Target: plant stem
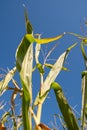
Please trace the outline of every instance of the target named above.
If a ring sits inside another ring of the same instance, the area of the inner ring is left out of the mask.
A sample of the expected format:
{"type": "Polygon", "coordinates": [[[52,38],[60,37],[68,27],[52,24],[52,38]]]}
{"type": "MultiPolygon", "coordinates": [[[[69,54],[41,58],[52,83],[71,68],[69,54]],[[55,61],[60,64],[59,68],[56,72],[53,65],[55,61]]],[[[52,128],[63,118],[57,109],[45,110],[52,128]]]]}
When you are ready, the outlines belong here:
{"type": "Polygon", "coordinates": [[[37,115],[38,123],[40,123],[41,117],[42,107],[42,103],[39,103],[38,106],[37,115]]]}
{"type": "MultiPolygon", "coordinates": [[[[42,106],[43,103],[42,102],[38,102],[38,103],[37,116],[38,122],[40,123],[41,118],[42,106]]],[[[40,74],[41,78],[41,85],[42,87],[43,81],[43,76],[44,75],[40,74]]],[[[41,94],[41,87],[40,88],[40,96],[41,94]]]]}
{"type": "Polygon", "coordinates": [[[29,110],[34,119],[34,120],[37,126],[39,123],[36,116],[31,107],[30,106],[29,110]]]}

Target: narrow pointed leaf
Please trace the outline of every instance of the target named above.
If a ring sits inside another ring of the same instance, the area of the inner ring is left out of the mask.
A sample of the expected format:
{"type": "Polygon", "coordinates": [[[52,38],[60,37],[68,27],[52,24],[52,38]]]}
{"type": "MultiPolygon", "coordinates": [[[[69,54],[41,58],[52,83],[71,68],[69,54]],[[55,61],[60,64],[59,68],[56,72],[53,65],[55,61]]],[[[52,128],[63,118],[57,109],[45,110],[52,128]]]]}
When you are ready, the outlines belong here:
{"type": "Polygon", "coordinates": [[[70,34],[77,37],[78,38],[82,40],[86,39],[87,37],[82,36],[78,34],[71,32],[66,32],[66,34],[70,34]]]}
{"type": "Polygon", "coordinates": [[[68,130],[79,130],[79,126],[78,125],[77,120],[69,104],[68,103],[67,99],[66,98],[64,95],[64,94],[61,87],[58,83],[54,82],[51,84],[51,88],[55,89],[54,90],[57,101],[58,104],[61,112],[64,118],[64,120],[66,123],[68,130]]]}
{"type": "Polygon", "coordinates": [[[25,36],[28,41],[31,42],[35,42],[39,44],[46,44],[50,42],[52,42],[58,40],[64,36],[64,34],[62,34],[52,38],[41,38],[43,39],[34,38],[33,35],[29,34],[26,34],[25,36]]]}
{"type": "Polygon", "coordinates": [[[68,54],[71,49],[75,46],[76,46],[76,43],[74,44],[67,49],[57,60],[50,71],[43,84],[41,88],[41,95],[43,95],[46,91],[50,89],[50,86],[53,81],[54,83],[54,81],[62,69],[63,65],[68,54]]]}
{"type": "Polygon", "coordinates": [[[60,72],[62,68],[65,58],[66,54],[66,52],[64,52],[57,60],[50,71],[43,84],[41,88],[41,96],[48,90],[49,90],[51,84],[56,78],[60,72]]]}
{"type": "Polygon", "coordinates": [[[5,77],[1,82],[0,80],[0,96],[5,92],[9,82],[10,82],[14,75],[16,71],[16,67],[15,67],[7,73],[5,77]]]}
{"type": "Polygon", "coordinates": [[[46,78],[41,87],[41,90],[40,95],[38,94],[34,103],[34,105],[37,105],[39,101],[39,99],[42,103],[44,101],[50,89],[50,86],[52,82],[54,82],[60,72],[61,71],[64,64],[66,58],[69,52],[76,44],[76,43],[71,46],[62,54],[60,56],[54,64],[51,69],[46,78]]]}
{"type": "Polygon", "coordinates": [[[85,46],[86,44],[87,46],[87,37],[81,36],[81,35],[70,32],[65,33],[68,34],[70,34],[80,39],[80,41],[81,39],[85,46]]]}
{"type": "Polygon", "coordinates": [[[32,34],[32,30],[33,30],[32,26],[28,18],[28,14],[26,9],[24,5],[25,18],[26,22],[26,30],[28,34],[32,34]]]}

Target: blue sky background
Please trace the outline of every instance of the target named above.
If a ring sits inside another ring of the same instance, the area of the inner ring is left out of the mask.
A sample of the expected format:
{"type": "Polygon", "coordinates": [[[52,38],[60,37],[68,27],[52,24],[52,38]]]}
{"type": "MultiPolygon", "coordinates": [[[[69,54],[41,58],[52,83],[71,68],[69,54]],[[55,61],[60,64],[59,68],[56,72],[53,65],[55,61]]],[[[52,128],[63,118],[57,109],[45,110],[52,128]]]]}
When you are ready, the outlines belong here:
{"type": "MultiPolygon", "coordinates": [[[[60,34],[64,32],[74,32],[79,34],[84,35],[84,34],[80,28],[80,24],[82,23],[82,27],[86,29],[85,30],[86,32],[87,28],[84,24],[84,18],[87,18],[87,0],[82,1],[82,0],[52,0],[22,0],[11,0],[5,1],[7,0],[1,0],[0,5],[0,60],[0,68],[8,69],[7,68],[7,66],[10,70],[14,65],[15,67],[15,51],[26,31],[25,26],[24,13],[23,4],[25,4],[28,10],[29,18],[32,24],[34,29],[34,33],[39,33],[43,34],[40,36],[45,37],[53,37],[60,34]]],[[[48,46],[48,51],[55,43],[59,43],[58,47],[55,50],[51,58],[55,58],[56,59],[59,55],[65,51],[67,47],[68,47],[72,44],[78,41],[78,45],[71,51],[66,61],[65,66],[69,68],[71,72],[66,72],[62,71],[59,75],[56,81],[60,83],[63,88],[64,91],[66,96],[72,107],[77,106],[76,109],[80,114],[81,102],[81,72],[85,69],[84,65],[84,61],[83,61],[80,49],[80,44],[79,40],[72,36],[68,35],[67,35],[60,40],[53,43],[53,45],[51,42],[48,46]]],[[[49,95],[50,99],[49,97],[44,104],[42,114],[43,112],[42,121],[42,122],[47,123],[45,124],[51,125],[51,121],[53,120],[53,114],[55,113],[59,113],[55,99],[53,91],[51,91],[49,95]]],[[[38,84],[38,79],[34,74],[34,81],[33,88],[35,87],[35,91],[38,91],[38,87],[39,83],[38,84]],[[37,86],[34,86],[36,83],[37,81],[37,86]]],[[[45,52],[45,48],[43,45],[44,50],[45,52]]],[[[58,125],[60,125],[59,122],[58,125]]]]}

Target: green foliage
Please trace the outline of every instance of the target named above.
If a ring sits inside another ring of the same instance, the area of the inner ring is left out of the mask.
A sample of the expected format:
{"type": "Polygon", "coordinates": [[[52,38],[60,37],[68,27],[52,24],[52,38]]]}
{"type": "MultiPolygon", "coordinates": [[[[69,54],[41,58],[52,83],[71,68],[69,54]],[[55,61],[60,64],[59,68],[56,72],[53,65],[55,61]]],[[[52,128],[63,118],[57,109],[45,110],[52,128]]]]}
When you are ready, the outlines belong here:
{"type": "MultiPolygon", "coordinates": [[[[32,27],[30,21],[29,23],[28,17],[26,12],[25,10],[26,25],[27,33],[22,40],[18,47],[16,51],[16,66],[18,71],[20,75],[21,83],[23,88],[22,105],[22,112],[24,128],[25,130],[28,129],[32,129],[31,122],[31,113],[29,111],[29,107],[32,105],[30,105],[32,102],[32,78],[33,62],[33,42],[40,43],[38,44],[43,44],[57,40],[64,36],[64,34],[62,34],[56,37],[52,38],[38,39],[34,38],[33,33],[32,27]]],[[[35,53],[36,63],[37,63],[36,66],[38,69],[40,74],[43,75],[44,73],[43,65],[41,63],[40,64],[38,59],[40,52],[39,54],[40,50],[40,45],[36,45],[36,55],[35,53]]],[[[39,93],[41,97],[42,92],[43,92],[43,95],[42,96],[46,98],[47,93],[49,90],[47,90],[44,92],[42,90],[42,88],[40,92],[39,93]],[[46,96],[43,96],[44,95],[46,96]]],[[[66,53],[63,57],[64,58],[61,58],[63,64],[63,61],[65,58],[66,53]]],[[[56,66],[60,63],[56,63],[56,65],[54,65],[54,71],[56,67],[56,66]]],[[[62,67],[62,63],[58,70],[59,71],[60,71],[62,67]]],[[[40,120],[40,118],[41,114],[38,118],[38,123],[40,120]]],[[[57,73],[55,77],[52,81],[55,81],[53,80],[57,77],[57,73]]],[[[40,96],[41,102],[42,100],[42,99],[40,96]]],[[[49,84],[49,89],[50,89],[50,85],[49,84]]],[[[39,101],[37,104],[34,105],[38,105],[39,101]]],[[[44,102],[40,103],[42,104],[44,102]]],[[[43,105],[39,106],[41,107],[43,105]]],[[[53,72],[53,69],[52,70],[53,72]]],[[[37,98],[36,99],[37,101],[37,98]]],[[[39,112],[40,114],[40,111],[39,112]]]]}
{"type": "Polygon", "coordinates": [[[45,38],[41,39],[33,38],[35,37],[31,34],[26,34],[25,37],[30,43],[35,42],[39,44],[49,44],[47,43],[52,42],[61,38],[65,35],[63,34],[62,34],[52,38],[45,38]]]}
{"type": "MultiPolygon", "coordinates": [[[[17,69],[19,72],[22,85],[23,89],[22,105],[22,110],[23,120],[24,128],[25,130],[32,129],[31,122],[31,120],[28,115],[29,111],[28,113],[29,109],[29,106],[32,101],[32,83],[31,85],[32,79],[32,71],[33,55],[33,49],[32,42],[28,42],[30,41],[26,39],[26,38],[25,36],[17,49],[16,54],[16,65],[17,69]]],[[[28,19],[27,13],[25,10],[26,25],[27,33],[29,33],[31,36],[32,32],[32,27],[28,19]]]]}
{"type": "MultiPolygon", "coordinates": [[[[15,56],[16,58],[16,67],[15,67],[7,73],[3,80],[0,81],[0,96],[2,96],[6,91],[7,90],[11,90],[13,91],[11,97],[11,106],[10,110],[4,113],[0,121],[3,125],[7,122],[10,117],[13,123],[13,127],[12,128],[16,130],[20,128],[24,127],[24,130],[32,130],[33,128],[36,130],[42,130],[40,129],[51,130],[45,124],[41,123],[42,110],[43,104],[46,99],[48,94],[49,94],[51,88],[53,89],[56,97],[56,99],[66,125],[66,129],[71,130],[80,130],[80,128],[75,115],[65,96],[61,86],[56,82],[55,81],[61,70],[69,70],[63,66],[67,57],[72,48],[73,48],[78,44],[76,43],[75,43],[66,49],[66,51],[61,54],[57,59],[54,64],[48,63],[47,64],[47,59],[50,55],[52,51],[57,47],[55,46],[50,50],[43,63],[39,60],[40,53],[42,44],[47,44],[54,41],[58,40],[64,36],[65,34],[72,35],[76,37],[81,40],[81,45],[80,43],[81,51],[83,56],[86,69],[82,74],[82,100],[81,121],[81,130],[85,130],[84,129],[86,125],[87,117],[87,58],[85,50],[85,46],[87,45],[87,37],[81,36],[81,35],[70,32],[68,32],[64,33],[52,38],[42,38],[41,39],[40,34],[34,34],[33,32],[33,28],[28,18],[27,12],[25,7],[25,13],[26,29],[26,33],[22,39],[18,47],[17,48],[15,56]],[[40,74],[40,79],[41,85],[34,102],[33,101],[33,97],[32,86],[33,80],[34,80],[32,76],[36,69],[38,69],[38,73],[40,74]],[[22,100],[22,115],[17,116],[15,113],[15,100],[16,98],[19,93],[22,100]],[[18,71],[22,88],[19,87],[17,81],[14,80],[13,75],[14,77],[16,71],[18,71]],[[47,70],[49,67],[49,70],[48,75],[47,73],[44,80],[45,70],[45,66],[47,70]],[[9,84],[11,80],[14,86],[15,87],[9,87],[9,84]],[[34,119],[34,126],[32,126],[32,119],[34,119]],[[36,35],[38,36],[36,39],[36,35]],[[37,110],[35,109],[37,106],[37,110]],[[35,44],[35,46],[32,45],[35,44]],[[18,122],[19,119],[19,124],[18,122]]],[[[1,109],[3,109],[4,105],[3,104],[1,109]]]]}

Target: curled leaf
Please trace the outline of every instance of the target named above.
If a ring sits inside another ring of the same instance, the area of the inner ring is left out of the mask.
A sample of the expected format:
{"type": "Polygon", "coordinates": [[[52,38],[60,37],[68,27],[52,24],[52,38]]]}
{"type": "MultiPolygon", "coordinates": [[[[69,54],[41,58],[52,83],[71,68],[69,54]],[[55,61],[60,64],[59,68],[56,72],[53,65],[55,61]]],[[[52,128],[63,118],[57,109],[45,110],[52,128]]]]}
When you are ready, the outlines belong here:
{"type": "Polygon", "coordinates": [[[34,38],[32,34],[26,34],[25,37],[30,43],[35,42],[39,44],[46,44],[50,42],[52,42],[58,40],[64,36],[64,34],[62,34],[52,38],[41,38],[43,39],[34,38]]]}

